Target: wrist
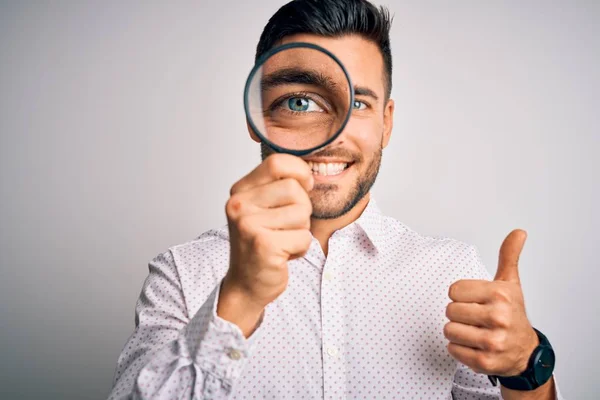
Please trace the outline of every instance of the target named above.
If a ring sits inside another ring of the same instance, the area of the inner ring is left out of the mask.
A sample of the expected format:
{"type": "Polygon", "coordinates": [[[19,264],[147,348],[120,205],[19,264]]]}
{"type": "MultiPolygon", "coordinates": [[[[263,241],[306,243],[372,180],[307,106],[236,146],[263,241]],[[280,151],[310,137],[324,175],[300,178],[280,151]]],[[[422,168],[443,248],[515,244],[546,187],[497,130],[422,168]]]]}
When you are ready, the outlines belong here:
{"type": "Polygon", "coordinates": [[[524,347],[524,351],[523,352],[524,356],[520,366],[518,368],[518,374],[517,375],[521,374],[525,372],[529,366],[530,357],[531,355],[539,345],[540,341],[537,334],[533,328],[531,328],[527,343],[524,347]]]}
{"type": "Polygon", "coordinates": [[[239,327],[246,338],[250,336],[256,329],[263,315],[265,306],[258,303],[253,299],[243,290],[230,282],[227,277],[222,281],[217,304],[217,315],[223,319],[233,323],[239,327]]]}
{"type": "MultiPolygon", "coordinates": [[[[518,375],[512,376],[489,376],[491,382],[495,386],[500,383],[504,390],[528,392],[534,394],[540,393],[553,385],[547,385],[548,381],[552,379],[555,363],[555,355],[551,345],[546,336],[536,329],[532,328],[538,338],[538,344],[530,355],[526,369],[518,375]]],[[[532,398],[526,396],[517,398],[532,398]]]]}

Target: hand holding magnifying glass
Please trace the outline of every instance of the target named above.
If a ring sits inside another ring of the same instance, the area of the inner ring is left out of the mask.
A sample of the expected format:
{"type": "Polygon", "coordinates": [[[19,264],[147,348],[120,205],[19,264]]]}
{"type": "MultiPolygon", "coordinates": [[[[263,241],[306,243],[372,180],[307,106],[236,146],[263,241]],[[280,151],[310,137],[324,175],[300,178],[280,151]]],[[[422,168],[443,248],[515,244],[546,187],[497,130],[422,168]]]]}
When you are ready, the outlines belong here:
{"type": "Polygon", "coordinates": [[[276,299],[287,288],[288,276],[287,262],[304,255],[311,245],[310,220],[312,209],[309,193],[314,184],[312,172],[307,163],[300,158],[332,143],[340,134],[350,118],[354,95],[349,75],[339,60],[327,50],[311,43],[291,43],[273,49],[258,60],[247,81],[244,93],[244,105],[249,125],[259,139],[277,153],[269,157],[252,172],[233,185],[226,209],[230,238],[230,264],[221,289],[217,312],[219,316],[238,325],[247,337],[253,332],[266,305],[276,299]]]}

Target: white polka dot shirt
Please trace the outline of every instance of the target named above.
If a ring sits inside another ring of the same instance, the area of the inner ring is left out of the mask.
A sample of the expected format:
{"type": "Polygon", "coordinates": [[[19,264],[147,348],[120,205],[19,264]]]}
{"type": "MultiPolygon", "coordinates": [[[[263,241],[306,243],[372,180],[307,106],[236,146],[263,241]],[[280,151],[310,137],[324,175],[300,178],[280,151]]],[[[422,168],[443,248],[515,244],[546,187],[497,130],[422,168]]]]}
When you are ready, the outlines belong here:
{"type": "Polygon", "coordinates": [[[149,273],[136,306],[136,327],[119,357],[110,399],[478,399],[500,399],[500,391],[483,375],[475,373],[452,358],[447,351],[443,333],[449,286],[458,279],[490,279],[474,247],[453,239],[424,237],[393,218],[382,215],[372,198],[360,219],[331,235],[327,258],[315,238],[305,257],[288,262],[289,283],[284,293],[266,307],[264,316],[255,332],[246,340],[239,327],[215,315],[221,281],[228,269],[229,247],[227,227],[206,232],[195,240],[171,248],[149,262],[149,273]]]}

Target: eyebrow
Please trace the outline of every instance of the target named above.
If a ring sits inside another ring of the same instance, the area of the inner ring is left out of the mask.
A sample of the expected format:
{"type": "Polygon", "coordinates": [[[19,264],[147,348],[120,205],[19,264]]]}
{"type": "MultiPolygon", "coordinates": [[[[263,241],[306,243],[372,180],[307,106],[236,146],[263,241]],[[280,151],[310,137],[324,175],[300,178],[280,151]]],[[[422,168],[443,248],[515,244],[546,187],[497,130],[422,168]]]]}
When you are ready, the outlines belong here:
{"type": "Polygon", "coordinates": [[[261,81],[261,89],[265,91],[274,87],[289,84],[304,84],[313,85],[331,91],[337,90],[338,85],[331,78],[320,73],[308,70],[295,68],[285,68],[264,76],[261,81]]]}
{"type": "MultiPolygon", "coordinates": [[[[274,87],[290,84],[304,84],[313,85],[331,91],[336,90],[338,84],[329,77],[317,72],[303,69],[293,68],[285,68],[264,76],[261,82],[261,88],[263,92],[274,87]]],[[[380,100],[373,90],[363,86],[355,86],[354,89],[355,95],[362,96],[367,96],[372,98],[376,101],[380,100]]]]}
{"type": "Polygon", "coordinates": [[[378,97],[376,93],[372,90],[366,87],[356,86],[354,88],[355,95],[359,95],[372,97],[373,99],[377,101],[378,97]]]}

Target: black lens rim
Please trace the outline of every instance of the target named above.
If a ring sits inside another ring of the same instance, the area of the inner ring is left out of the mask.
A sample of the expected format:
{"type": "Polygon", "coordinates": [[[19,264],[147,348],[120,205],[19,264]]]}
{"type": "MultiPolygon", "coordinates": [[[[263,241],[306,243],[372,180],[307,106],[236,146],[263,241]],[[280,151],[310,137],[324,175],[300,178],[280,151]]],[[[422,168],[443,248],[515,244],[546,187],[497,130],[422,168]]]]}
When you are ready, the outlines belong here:
{"type": "Polygon", "coordinates": [[[268,147],[277,152],[300,156],[306,155],[324,147],[331,143],[341,134],[348,122],[352,113],[355,96],[353,83],[346,68],[336,56],[326,49],[313,43],[303,42],[292,42],[272,48],[264,54],[257,60],[246,81],[244,92],[244,109],[246,116],[246,120],[254,132],[268,147]],[[294,48],[306,48],[316,50],[322,52],[334,60],[341,68],[346,78],[350,88],[350,107],[339,129],[333,136],[323,143],[310,149],[297,150],[287,149],[277,145],[268,140],[257,128],[251,118],[248,97],[251,83],[255,75],[267,59],[279,52],[294,48]]]}

